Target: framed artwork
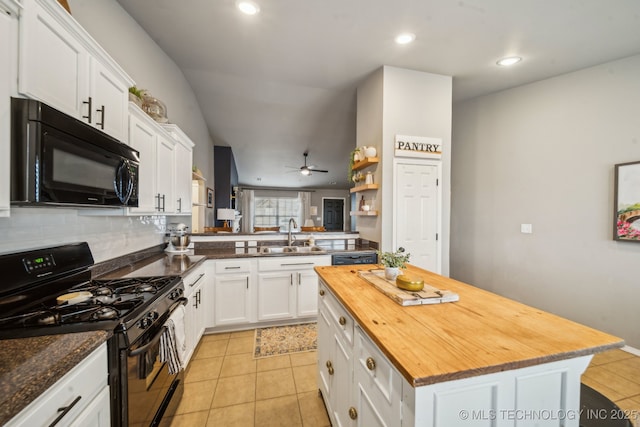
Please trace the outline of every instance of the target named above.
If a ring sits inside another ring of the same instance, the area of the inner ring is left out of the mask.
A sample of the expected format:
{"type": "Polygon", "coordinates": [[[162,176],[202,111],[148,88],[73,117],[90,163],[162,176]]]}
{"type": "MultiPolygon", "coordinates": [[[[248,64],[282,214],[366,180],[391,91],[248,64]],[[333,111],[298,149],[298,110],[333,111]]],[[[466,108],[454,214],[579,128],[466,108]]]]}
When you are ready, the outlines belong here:
{"type": "Polygon", "coordinates": [[[214,202],[214,201],[213,194],[214,196],[213,189],[208,187],[207,187],[207,207],[209,208],[213,208],[214,202]]]}
{"type": "Polygon", "coordinates": [[[615,208],[614,217],[614,238],[615,240],[640,242],[640,161],[628,163],[620,164],[615,165],[615,185],[614,204],[615,208]]]}

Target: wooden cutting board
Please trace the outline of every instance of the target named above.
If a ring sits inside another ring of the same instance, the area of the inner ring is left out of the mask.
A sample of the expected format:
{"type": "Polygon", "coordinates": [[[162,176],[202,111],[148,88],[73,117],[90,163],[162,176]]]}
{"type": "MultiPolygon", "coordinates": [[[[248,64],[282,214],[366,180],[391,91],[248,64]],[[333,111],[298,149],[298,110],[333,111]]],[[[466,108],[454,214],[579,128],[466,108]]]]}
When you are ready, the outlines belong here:
{"type": "Polygon", "coordinates": [[[446,290],[441,290],[425,283],[424,288],[420,291],[408,291],[401,289],[396,286],[395,281],[385,279],[383,268],[374,270],[360,271],[357,273],[364,279],[370,283],[377,289],[397,303],[403,306],[408,306],[454,302],[459,300],[459,294],[446,290]]]}

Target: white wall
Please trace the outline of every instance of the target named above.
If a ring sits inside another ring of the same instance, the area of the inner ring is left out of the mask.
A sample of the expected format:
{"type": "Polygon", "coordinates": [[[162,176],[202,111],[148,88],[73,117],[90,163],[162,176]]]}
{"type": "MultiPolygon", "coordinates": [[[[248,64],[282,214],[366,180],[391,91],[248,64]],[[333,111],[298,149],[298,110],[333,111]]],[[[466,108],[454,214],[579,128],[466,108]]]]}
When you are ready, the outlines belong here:
{"type": "MultiPolygon", "coordinates": [[[[376,146],[380,160],[373,180],[381,184],[376,196],[375,207],[381,214],[377,217],[357,217],[357,229],[363,238],[380,242],[382,251],[391,251],[393,242],[393,166],[395,138],[397,134],[441,138],[443,143],[442,170],[442,253],[442,275],[449,275],[449,234],[450,194],[452,99],[452,77],[393,67],[385,66],[370,76],[358,89],[357,146],[372,145],[376,146]]],[[[366,199],[372,197],[367,193],[366,199]]]]}
{"type": "Polygon", "coordinates": [[[640,243],[618,242],[612,240],[613,218],[614,164],[640,160],[640,55],[621,60],[460,103],[454,106],[452,183],[451,276],[458,279],[622,337],[632,346],[640,348],[640,281],[638,275],[640,243]],[[520,234],[522,223],[533,224],[533,234],[520,234]]]}

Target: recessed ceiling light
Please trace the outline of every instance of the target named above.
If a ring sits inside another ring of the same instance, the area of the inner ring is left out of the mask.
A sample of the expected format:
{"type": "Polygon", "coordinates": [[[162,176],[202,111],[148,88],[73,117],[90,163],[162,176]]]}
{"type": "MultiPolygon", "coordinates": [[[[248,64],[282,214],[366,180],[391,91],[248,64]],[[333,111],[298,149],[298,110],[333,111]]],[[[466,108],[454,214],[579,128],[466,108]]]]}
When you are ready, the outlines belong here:
{"type": "Polygon", "coordinates": [[[242,12],[248,15],[253,15],[257,14],[260,10],[259,6],[255,3],[250,1],[239,1],[237,4],[238,9],[242,12]]]}
{"type": "Polygon", "coordinates": [[[501,59],[497,61],[497,65],[504,66],[510,66],[515,64],[521,61],[522,59],[521,57],[513,56],[511,57],[506,57],[501,59]]]}
{"type": "Polygon", "coordinates": [[[412,42],[416,39],[416,35],[412,33],[403,33],[396,36],[395,41],[398,44],[407,44],[412,42]]]}

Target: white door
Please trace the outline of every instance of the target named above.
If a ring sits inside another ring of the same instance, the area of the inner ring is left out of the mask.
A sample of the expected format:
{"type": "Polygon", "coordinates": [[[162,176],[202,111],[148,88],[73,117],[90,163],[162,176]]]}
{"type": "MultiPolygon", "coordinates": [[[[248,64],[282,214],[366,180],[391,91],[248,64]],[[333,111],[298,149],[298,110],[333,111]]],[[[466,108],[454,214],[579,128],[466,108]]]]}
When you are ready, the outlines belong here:
{"type": "Polygon", "coordinates": [[[441,192],[439,184],[441,173],[441,167],[439,163],[417,160],[399,160],[395,162],[394,221],[394,250],[399,247],[403,247],[411,254],[410,263],[417,266],[437,273],[441,273],[440,243],[438,239],[441,232],[441,192]]]}

